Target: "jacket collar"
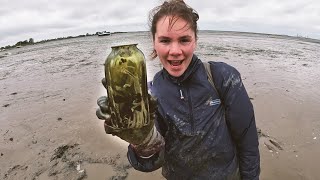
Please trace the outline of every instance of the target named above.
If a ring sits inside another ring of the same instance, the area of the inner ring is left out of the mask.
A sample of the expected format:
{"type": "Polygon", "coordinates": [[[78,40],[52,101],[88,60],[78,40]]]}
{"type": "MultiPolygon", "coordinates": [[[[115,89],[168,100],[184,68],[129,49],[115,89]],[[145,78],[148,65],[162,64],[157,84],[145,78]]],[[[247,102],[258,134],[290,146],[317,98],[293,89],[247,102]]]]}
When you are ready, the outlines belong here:
{"type": "Polygon", "coordinates": [[[193,55],[192,59],[188,67],[184,73],[179,77],[175,77],[170,75],[167,70],[163,68],[164,75],[170,79],[175,83],[181,83],[186,80],[189,79],[196,70],[200,65],[201,64],[202,64],[201,60],[195,55],[193,55]]]}

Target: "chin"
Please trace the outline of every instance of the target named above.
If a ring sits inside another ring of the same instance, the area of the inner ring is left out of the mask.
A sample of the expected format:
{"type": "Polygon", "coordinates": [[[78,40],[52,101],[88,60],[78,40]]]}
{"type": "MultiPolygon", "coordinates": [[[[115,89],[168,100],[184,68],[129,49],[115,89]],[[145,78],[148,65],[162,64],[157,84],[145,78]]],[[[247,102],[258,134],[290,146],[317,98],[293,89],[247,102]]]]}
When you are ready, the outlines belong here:
{"type": "Polygon", "coordinates": [[[185,72],[183,71],[177,71],[167,70],[170,75],[174,77],[179,77],[185,72]]]}

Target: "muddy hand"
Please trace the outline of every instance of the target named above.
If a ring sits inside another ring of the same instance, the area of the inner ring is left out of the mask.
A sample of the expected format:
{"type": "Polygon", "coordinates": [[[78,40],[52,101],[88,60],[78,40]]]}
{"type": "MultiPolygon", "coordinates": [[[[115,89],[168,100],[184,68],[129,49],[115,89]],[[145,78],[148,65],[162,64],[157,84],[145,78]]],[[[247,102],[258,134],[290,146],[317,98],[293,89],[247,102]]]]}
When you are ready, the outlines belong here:
{"type": "MultiPolygon", "coordinates": [[[[106,96],[102,96],[97,99],[97,104],[99,107],[96,111],[96,115],[99,119],[104,120],[110,121],[110,109],[108,109],[108,98],[106,96]]],[[[104,87],[106,88],[106,81],[104,77],[101,81],[104,87]]]]}
{"type": "Polygon", "coordinates": [[[110,112],[111,112],[109,107],[108,104],[108,98],[105,96],[100,96],[102,97],[98,98],[97,103],[99,107],[96,111],[96,115],[99,119],[104,120],[104,128],[106,133],[109,134],[116,135],[116,131],[117,133],[119,130],[115,128],[113,128],[112,123],[110,112]]]}
{"type": "Polygon", "coordinates": [[[105,96],[100,96],[102,97],[98,98],[97,103],[99,107],[96,111],[96,115],[99,119],[104,120],[108,120],[109,122],[111,117],[110,114],[110,110],[109,110],[107,105],[108,101],[108,98],[105,96]]]}
{"type": "MultiPolygon", "coordinates": [[[[141,157],[149,157],[149,156],[154,154],[164,148],[165,143],[164,139],[160,133],[158,132],[156,127],[154,126],[153,126],[150,132],[140,144],[131,144],[131,147],[135,150],[136,154],[140,156],[141,157]]],[[[148,94],[149,103],[150,121],[154,122],[156,117],[157,111],[157,102],[156,98],[148,94]]]]}
{"type": "MultiPolygon", "coordinates": [[[[105,121],[104,124],[104,128],[106,133],[109,134],[116,135],[115,133],[119,131],[114,128],[113,128],[111,116],[111,112],[109,104],[108,97],[106,96],[102,96],[97,100],[97,104],[99,107],[96,111],[96,116],[100,119],[105,121]]],[[[106,80],[104,77],[101,81],[101,82],[106,89],[107,87],[106,80]]]]}

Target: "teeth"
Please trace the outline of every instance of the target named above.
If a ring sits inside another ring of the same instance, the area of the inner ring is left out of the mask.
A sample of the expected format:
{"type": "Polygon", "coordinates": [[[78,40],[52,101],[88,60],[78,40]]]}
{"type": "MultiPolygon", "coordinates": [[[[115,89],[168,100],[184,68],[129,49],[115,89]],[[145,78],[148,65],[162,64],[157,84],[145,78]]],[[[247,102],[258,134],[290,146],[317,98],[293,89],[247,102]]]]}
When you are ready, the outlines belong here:
{"type": "Polygon", "coordinates": [[[182,64],[183,60],[173,60],[168,62],[170,63],[170,64],[174,66],[177,66],[182,64]]]}

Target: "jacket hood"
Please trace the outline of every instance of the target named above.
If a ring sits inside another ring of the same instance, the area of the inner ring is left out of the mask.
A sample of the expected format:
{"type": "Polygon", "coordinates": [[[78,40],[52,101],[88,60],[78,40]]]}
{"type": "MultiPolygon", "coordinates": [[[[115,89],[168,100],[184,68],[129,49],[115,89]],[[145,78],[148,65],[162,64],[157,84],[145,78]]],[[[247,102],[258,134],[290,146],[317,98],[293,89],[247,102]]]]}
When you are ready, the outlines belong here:
{"type": "Polygon", "coordinates": [[[195,55],[193,55],[192,59],[189,65],[186,70],[181,76],[177,77],[171,76],[166,69],[163,68],[164,75],[171,79],[174,83],[180,83],[186,80],[187,79],[189,79],[193,73],[194,72],[197,70],[202,63],[200,59],[195,55]]]}

